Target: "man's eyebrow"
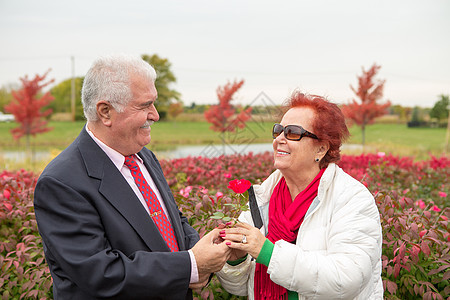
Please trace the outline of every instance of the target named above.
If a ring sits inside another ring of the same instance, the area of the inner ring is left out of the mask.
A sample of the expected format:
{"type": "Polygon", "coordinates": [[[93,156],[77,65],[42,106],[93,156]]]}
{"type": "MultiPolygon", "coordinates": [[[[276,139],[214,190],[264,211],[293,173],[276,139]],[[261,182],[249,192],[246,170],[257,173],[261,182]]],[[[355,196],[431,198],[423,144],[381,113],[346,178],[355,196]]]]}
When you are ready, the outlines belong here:
{"type": "Polygon", "coordinates": [[[156,101],[154,100],[150,100],[146,102],[140,104],[141,107],[146,107],[151,105],[156,101]]]}

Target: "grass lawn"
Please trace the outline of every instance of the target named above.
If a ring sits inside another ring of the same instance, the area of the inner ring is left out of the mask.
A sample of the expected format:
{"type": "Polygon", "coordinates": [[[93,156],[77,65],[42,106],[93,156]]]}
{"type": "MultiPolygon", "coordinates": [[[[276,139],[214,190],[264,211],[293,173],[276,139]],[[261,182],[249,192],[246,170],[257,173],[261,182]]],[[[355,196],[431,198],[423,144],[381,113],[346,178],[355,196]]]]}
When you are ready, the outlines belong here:
{"type": "MultiPolygon", "coordinates": [[[[380,151],[397,155],[406,156],[412,156],[418,159],[425,159],[431,154],[437,156],[442,156],[445,144],[446,128],[409,128],[404,124],[374,124],[366,127],[366,140],[367,150],[371,152],[376,151],[380,151]]],[[[360,127],[354,126],[349,129],[351,136],[348,143],[353,144],[360,144],[362,140],[362,135],[360,127]]]]}
{"type": "MultiPolygon", "coordinates": [[[[152,141],[149,147],[166,148],[173,147],[177,145],[186,145],[207,144],[212,143],[221,145],[223,137],[232,143],[242,143],[242,141],[246,141],[250,143],[258,143],[271,142],[270,132],[273,124],[269,123],[248,122],[246,128],[235,133],[228,133],[224,136],[209,129],[210,124],[206,122],[157,122],[152,127],[152,141]]],[[[68,146],[77,136],[86,122],[49,122],[49,127],[53,127],[53,130],[36,136],[30,139],[32,145],[38,149],[57,149],[61,150],[68,146]]],[[[10,129],[17,126],[15,123],[0,123],[0,149],[19,149],[25,147],[25,137],[20,142],[14,141],[10,133],[10,129]]]]}
{"type": "MultiPolygon", "coordinates": [[[[53,130],[30,138],[30,143],[38,149],[52,149],[52,148],[61,150],[68,146],[80,132],[85,122],[49,122],[48,128],[52,126],[53,130]]],[[[23,149],[25,146],[25,136],[18,142],[13,139],[9,130],[18,126],[14,121],[9,123],[0,123],[0,148],[9,149],[23,149]]]]}
{"type": "MultiPolygon", "coordinates": [[[[242,144],[247,143],[270,143],[272,139],[270,133],[273,123],[265,122],[248,122],[245,128],[235,133],[229,133],[222,135],[209,129],[210,124],[206,122],[186,122],[157,122],[152,127],[152,141],[148,148],[162,150],[168,149],[177,145],[221,144],[224,137],[228,143],[242,144]]],[[[431,154],[440,156],[443,152],[446,132],[446,128],[409,128],[403,124],[380,124],[369,125],[366,129],[366,144],[365,151],[369,152],[380,151],[397,155],[413,156],[419,159],[427,158],[431,154]]],[[[61,150],[68,146],[76,137],[84,126],[85,122],[50,122],[48,126],[53,127],[52,131],[31,138],[31,144],[38,150],[61,150]]],[[[17,126],[15,122],[10,123],[0,123],[0,150],[20,150],[26,146],[24,137],[20,142],[14,141],[10,133],[10,129],[17,126]]],[[[348,144],[361,144],[361,128],[354,126],[350,128],[351,135],[348,144]]]]}

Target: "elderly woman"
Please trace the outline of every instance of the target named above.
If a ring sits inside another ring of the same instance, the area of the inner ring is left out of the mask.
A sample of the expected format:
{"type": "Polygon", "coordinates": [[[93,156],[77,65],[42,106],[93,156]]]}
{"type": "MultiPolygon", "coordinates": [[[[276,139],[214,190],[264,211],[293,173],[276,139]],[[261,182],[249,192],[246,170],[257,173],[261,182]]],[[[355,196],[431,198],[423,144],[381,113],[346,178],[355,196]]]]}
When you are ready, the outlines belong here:
{"type": "Polygon", "coordinates": [[[289,100],[280,124],[275,124],[272,131],[275,171],[260,185],[253,186],[257,204],[256,215],[247,210],[241,214],[235,227],[222,229],[221,235],[233,252],[232,258],[217,275],[226,291],[238,295],[247,295],[252,299],[382,299],[381,261],[382,235],[379,213],[372,195],[362,184],[347,174],[336,165],[340,158],[340,147],[349,134],[344,117],[338,106],[320,97],[295,92],[289,100]],[[253,227],[258,219],[263,222],[260,229],[253,227]]]}

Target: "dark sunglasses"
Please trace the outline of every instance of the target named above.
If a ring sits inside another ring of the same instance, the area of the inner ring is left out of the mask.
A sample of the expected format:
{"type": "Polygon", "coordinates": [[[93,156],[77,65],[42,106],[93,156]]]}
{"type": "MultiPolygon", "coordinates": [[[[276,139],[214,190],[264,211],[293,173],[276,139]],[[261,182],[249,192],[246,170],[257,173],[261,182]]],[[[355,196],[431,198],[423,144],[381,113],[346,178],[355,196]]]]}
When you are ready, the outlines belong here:
{"type": "Polygon", "coordinates": [[[278,137],[282,132],[284,132],[285,138],[289,140],[295,141],[299,141],[300,140],[304,137],[309,137],[314,139],[318,139],[318,137],[314,134],[310,132],[309,132],[302,127],[297,125],[288,125],[284,127],[280,124],[274,124],[272,132],[272,135],[274,139],[278,137]]]}

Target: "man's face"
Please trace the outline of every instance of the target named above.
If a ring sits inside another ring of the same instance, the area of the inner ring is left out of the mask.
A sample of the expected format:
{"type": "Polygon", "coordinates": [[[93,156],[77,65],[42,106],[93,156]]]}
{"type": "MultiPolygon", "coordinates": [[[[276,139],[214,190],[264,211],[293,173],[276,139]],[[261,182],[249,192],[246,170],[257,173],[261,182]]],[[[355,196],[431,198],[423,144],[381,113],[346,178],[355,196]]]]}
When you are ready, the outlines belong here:
{"type": "Polygon", "coordinates": [[[154,83],[139,75],[131,75],[131,84],[132,98],[130,102],[125,106],[124,111],[120,113],[113,109],[111,111],[111,137],[112,143],[111,147],[125,156],[139,152],[142,148],[150,142],[151,138],[150,134],[151,130],[150,125],[159,120],[159,115],[154,105],[157,98],[157,92],[154,83]]]}

